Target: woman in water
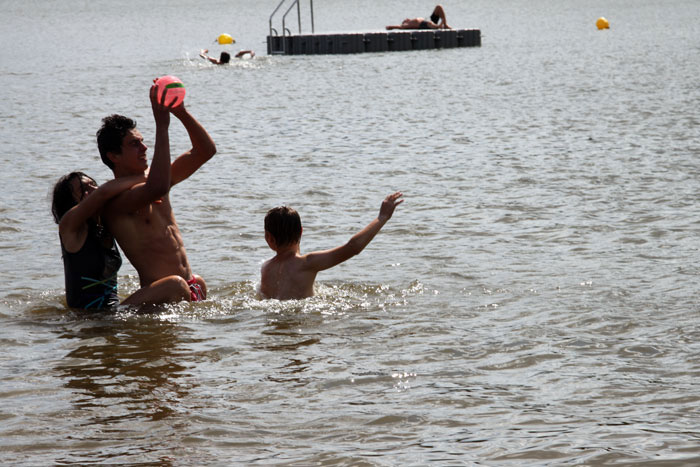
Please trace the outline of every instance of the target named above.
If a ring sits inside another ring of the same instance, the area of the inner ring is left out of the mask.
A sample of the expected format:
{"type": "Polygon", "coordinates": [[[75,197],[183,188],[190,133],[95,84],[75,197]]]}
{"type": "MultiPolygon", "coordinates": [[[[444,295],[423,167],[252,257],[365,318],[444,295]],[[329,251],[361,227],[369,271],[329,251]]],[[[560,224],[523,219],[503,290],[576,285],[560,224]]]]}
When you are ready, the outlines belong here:
{"type": "Polygon", "coordinates": [[[94,179],[81,172],[72,172],[62,177],[56,184],[53,191],[52,209],[53,217],[58,225],[65,275],[66,300],[69,307],[91,309],[112,308],[120,303],[117,293],[117,274],[122,262],[120,254],[113,237],[100,221],[100,211],[107,201],[135,184],[146,181],[142,175],[111,180],[98,188],[94,179]]]}

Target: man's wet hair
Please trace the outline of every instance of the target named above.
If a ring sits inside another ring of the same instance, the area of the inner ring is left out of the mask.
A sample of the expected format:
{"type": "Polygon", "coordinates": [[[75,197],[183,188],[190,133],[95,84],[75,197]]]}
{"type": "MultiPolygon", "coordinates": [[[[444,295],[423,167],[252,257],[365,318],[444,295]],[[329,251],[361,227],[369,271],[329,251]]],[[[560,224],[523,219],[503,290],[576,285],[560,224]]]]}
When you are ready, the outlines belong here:
{"type": "Polygon", "coordinates": [[[72,181],[77,178],[79,181],[81,188],[81,194],[83,191],[83,185],[82,178],[86,177],[94,182],[94,179],[93,179],[82,172],[76,171],[63,176],[58,181],[54,186],[52,200],[52,212],[55,222],[58,224],[62,218],[70,209],[78,204],[79,200],[76,200],[72,188],[72,181]]]}
{"type": "Polygon", "coordinates": [[[230,55],[228,52],[221,52],[219,61],[220,61],[221,64],[229,63],[230,61],[231,56],[230,55]]]}
{"type": "Polygon", "coordinates": [[[299,242],[302,232],[301,220],[297,211],[292,208],[285,206],[281,206],[272,209],[267,212],[264,222],[265,230],[271,234],[275,240],[276,244],[280,247],[299,242]]]}
{"type": "Polygon", "coordinates": [[[123,140],[129,131],[136,128],[136,121],[122,115],[114,114],[103,118],[102,125],[96,134],[98,147],[102,161],[106,165],[111,169],[114,169],[114,164],[107,155],[110,152],[117,154],[121,153],[123,140]]]}

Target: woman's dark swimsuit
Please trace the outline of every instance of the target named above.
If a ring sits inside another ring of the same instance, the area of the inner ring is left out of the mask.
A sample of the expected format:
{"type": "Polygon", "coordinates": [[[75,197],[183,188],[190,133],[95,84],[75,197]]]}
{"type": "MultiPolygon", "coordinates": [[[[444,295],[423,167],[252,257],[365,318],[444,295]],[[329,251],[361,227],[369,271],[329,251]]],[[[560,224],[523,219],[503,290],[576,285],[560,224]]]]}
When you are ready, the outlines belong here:
{"type": "Polygon", "coordinates": [[[67,252],[61,241],[61,246],[64,265],[66,296],[68,307],[91,309],[97,309],[113,307],[119,304],[119,298],[117,294],[117,275],[122,262],[121,256],[114,240],[109,234],[100,235],[96,226],[91,224],[84,244],[78,252],[74,253],[67,252]]]}

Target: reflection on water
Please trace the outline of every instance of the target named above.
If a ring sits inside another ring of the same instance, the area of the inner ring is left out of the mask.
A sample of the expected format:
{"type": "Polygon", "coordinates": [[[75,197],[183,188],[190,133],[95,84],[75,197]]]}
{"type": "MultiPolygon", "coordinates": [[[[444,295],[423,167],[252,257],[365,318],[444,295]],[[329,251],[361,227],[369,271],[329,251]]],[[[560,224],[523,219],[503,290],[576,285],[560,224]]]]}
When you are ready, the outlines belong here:
{"type": "Polygon", "coordinates": [[[76,408],[94,412],[91,423],[112,425],[121,421],[138,418],[162,419],[174,413],[172,407],[187,394],[188,386],[179,381],[188,368],[182,358],[187,359],[186,349],[181,348],[188,330],[183,326],[148,318],[115,319],[104,315],[103,319],[89,317],[78,325],[60,331],[58,337],[75,341],[71,345],[78,344],[56,368],[58,377],[65,380],[64,386],[75,391],[77,397],[74,403],[76,408]]]}
{"type": "Polygon", "coordinates": [[[64,322],[53,331],[59,348],[69,349],[65,355],[56,359],[53,374],[70,393],[66,400],[72,408],[64,412],[64,418],[80,423],[81,429],[68,435],[64,441],[67,451],[56,460],[69,463],[89,459],[99,459],[111,463],[126,459],[163,451],[158,457],[164,466],[173,461],[168,452],[157,446],[174,435],[181,424],[182,403],[199,384],[187,371],[196,363],[191,346],[204,340],[193,337],[191,329],[167,319],[176,312],[177,306],[153,311],[124,309],[114,313],[92,313],[73,310],[64,322]]]}

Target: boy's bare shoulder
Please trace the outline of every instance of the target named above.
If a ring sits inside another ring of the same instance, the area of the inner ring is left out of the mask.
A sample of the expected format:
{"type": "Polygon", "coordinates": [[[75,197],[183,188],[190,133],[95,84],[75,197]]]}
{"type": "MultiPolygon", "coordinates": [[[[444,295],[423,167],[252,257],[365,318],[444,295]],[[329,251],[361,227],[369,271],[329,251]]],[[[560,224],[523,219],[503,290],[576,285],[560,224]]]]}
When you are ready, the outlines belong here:
{"type": "Polygon", "coordinates": [[[293,269],[297,269],[304,266],[305,262],[308,255],[277,255],[265,261],[262,266],[262,269],[268,269],[273,267],[276,269],[284,269],[288,270],[293,269]]]}

